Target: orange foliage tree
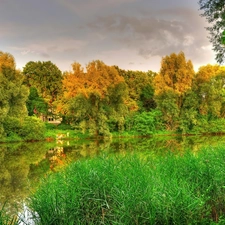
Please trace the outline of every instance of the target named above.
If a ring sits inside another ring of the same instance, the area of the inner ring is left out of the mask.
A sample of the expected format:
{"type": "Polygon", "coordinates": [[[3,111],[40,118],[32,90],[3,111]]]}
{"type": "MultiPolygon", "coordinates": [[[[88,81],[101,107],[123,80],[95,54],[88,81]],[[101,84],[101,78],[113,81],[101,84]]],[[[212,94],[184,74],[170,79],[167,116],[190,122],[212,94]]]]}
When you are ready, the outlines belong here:
{"type": "Polygon", "coordinates": [[[64,74],[63,84],[64,96],[64,106],[61,108],[71,117],[74,122],[79,122],[79,127],[83,126],[82,130],[91,129],[96,135],[101,134],[105,134],[109,131],[106,124],[109,119],[113,117],[114,120],[121,121],[125,112],[124,101],[126,94],[126,86],[123,78],[118,73],[115,67],[106,65],[101,60],[96,60],[89,63],[86,67],[86,72],[80,64],[76,62],[72,64],[72,71],[66,72],[64,74]]]}

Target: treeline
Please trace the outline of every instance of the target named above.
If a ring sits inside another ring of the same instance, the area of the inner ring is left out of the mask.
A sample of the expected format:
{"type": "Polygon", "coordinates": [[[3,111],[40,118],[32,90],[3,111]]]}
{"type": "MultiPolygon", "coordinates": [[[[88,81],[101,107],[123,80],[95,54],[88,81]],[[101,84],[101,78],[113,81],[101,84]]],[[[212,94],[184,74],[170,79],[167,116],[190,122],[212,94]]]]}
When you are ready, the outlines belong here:
{"type": "Polygon", "coordinates": [[[191,61],[186,59],[183,51],[177,54],[173,53],[162,58],[160,72],[156,73],[151,71],[146,72],[138,71],[123,70],[116,66],[109,66],[98,60],[89,62],[84,69],[78,62],[73,62],[71,71],[61,72],[56,65],[49,61],[45,62],[35,62],[31,61],[26,64],[22,71],[16,70],[15,61],[11,54],[0,52],[0,136],[2,137],[16,134],[25,139],[30,139],[34,135],[37,140],[41,138],[45,126],[38,118],[45,120],[49,118],[61,118],[62,122],[60,126],[73,129],[91,136],[109,136],[114,132],[147,135],[164,131],[178,132],[183,134],[190,133],[200,133],[225,132],[225,67],[217,65],[208,65],[200,67],[196,74],[191,61]]]}

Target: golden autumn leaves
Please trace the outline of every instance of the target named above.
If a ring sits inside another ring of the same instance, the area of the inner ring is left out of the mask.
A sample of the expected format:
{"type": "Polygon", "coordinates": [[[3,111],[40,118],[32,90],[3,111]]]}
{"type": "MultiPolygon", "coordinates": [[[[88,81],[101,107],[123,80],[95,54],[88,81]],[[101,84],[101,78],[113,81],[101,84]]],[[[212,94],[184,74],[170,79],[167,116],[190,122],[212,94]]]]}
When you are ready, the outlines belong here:
{"type": "Polygon", "coordinates": [[[105,97],[107,93],[107,89],[111,86],[113,86],[121,82],[124,82],[124,79],[120,76],[115,68],[116,67],[105,65],[102,61],[96,60],[98,61],[93,61],[89,63],[86,67],[86,72],[84,72],[84,68],[78,63],[76,62],[72,64],[72,67],[73,71],[67,72],[64,75],[63,83],[64,89],[64,94],[66,98],[70,98],[74,97],[78,94],[83,94],[87,99],[89,95],[89,94],[94,92],[100,96],[101,98],[105,97]]]}
{"type": "Polygon", "coordinates": [[[191,88],[192,82],[193,79],[195,74],[192,63],[190,60],[186,61],[185,56],[183,52],[180,52],[177,56],[174,52],[170,56],[166,56],[162,58],[161,67],[159,74],[155,77],[155,94],[158,95],[166,91],[174,91],[176,94],[181,95],[191,88]]]}

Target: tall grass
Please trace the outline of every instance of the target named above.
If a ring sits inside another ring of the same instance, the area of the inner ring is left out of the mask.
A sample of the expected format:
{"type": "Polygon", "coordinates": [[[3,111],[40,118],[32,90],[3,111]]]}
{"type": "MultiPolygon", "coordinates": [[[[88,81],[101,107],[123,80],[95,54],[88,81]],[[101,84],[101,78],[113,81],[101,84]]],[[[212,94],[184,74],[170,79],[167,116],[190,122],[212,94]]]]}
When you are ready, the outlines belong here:
{"type": "Polygon", "coordinates": [[[16,215],[12,216],[11,216],[7,214],[7,210],[4,208],[6,208],[6,204],[5,203],[2,207],[1,205],[0,212],[0,225],[18,225],[19,223],[19,221],[16,215]]]}
{"type": "Polygon", "coordinates": [[[175,155],[171,152],[166,156],[142,156],[133,154],[128,156],[122,156],[100,157],[88,160],[76,162],[70,165],[63,171],[49,176],[45,179],[38,189],[31,197],[29,202],[29,206],[33,213],[33,217],[37,224],[48,225],[83,224],[122,224],[126,225],[139,224],[155,224],[159,225],[184,224],[212,224],[216,223],[225,224],[225,148],[218,148],[216,149],[207,149],[202,151],[197,154],[187,152],[182,155],[175,155]]]}

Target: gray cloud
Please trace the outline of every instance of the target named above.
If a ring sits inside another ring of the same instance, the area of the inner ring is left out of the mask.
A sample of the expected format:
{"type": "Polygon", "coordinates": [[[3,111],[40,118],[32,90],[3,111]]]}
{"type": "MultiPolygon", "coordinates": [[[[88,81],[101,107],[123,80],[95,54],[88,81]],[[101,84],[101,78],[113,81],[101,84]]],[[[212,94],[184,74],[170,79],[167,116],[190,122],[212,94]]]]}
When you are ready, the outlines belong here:
{"type": "Polygon", "coordinates": [[[177,52],[181,51],[190,52],[190,47],[193,52],[198,53],[202,46],[209,44],[206,36],[207,36],[202,20],[199,16],[197,11],[181,8],[176,9],[156,11],[154,14],[150,15],[143,11],[141,17],[120,15],[114,14],[107,16],[98,18],[94,21],[88,24],[88,27],[92,30],[96,30],[101,34],[107,34],[108,38],[112,39],[116,42],[131,48],[135,49],[137,53],[147,59],[153,56],[160,56],[167,55],[173,52],[177,52]],[[157,15],[163,15],[164,18],[157,18],[157,15]]]}
{"type": "Polygon", "coordinates": [[[40,0],[36,1],[26,0],[0,0],[0,35],[2,46],[0,50],[7,51],[19,58],[19,65],[25,64],[29,60],[52,60],[58,62],[62,68],[69,68],[70,64],[75,60],[84,64],[93,59],[100,59],[109,64],[114,64],[126,68],[150,69],[157,70],[160,65],[160,58],[173,52],[184,51],[186,56],[197,64],[206,63],[210,62],[213,56],[210,44],[207,38],[207,31],[203,28],[207,25],[199,15],[198,6],[196,0],[181,1],[177,0],[170,1],[166,0],[40,0]],[[154,66],[154,68],[148,68],[148,66],[154,66]]]}

